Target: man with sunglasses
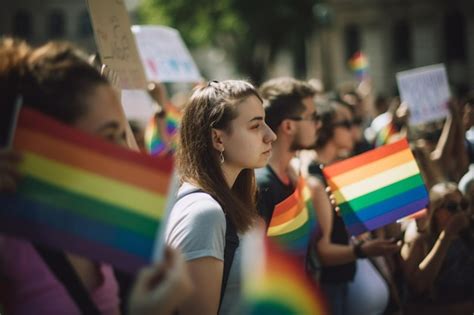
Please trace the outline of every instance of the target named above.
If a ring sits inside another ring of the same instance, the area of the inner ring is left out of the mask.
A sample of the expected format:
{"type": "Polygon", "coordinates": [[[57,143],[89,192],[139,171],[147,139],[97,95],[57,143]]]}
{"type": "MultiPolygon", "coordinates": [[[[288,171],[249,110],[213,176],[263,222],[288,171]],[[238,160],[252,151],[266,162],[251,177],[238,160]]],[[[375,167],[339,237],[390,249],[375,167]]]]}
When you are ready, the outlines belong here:
{"type": "Polygon", "coordinates": [[[272,217],[275,206],[294,192],[299,171],[292,168],[290,162],[298,150],[309,149],[315,145],[317,131],[320,126],[320,122],[313,99],[316,91],[309,83],[291,78],[284,77],[270,80],[264,83],[259,90],[264,101],[265,121],[277,136],[277,140],[272,145],[272,155],[267,166],[261,169],[256,170],[257,183],[259,187],[259,198],[258,209],[268,226],[272,217]]]}
{"type": "Polygon", "coordinates": [[[272,155],[266,167],[256,170],[256,177],[259,190],[259,195],[257,207],[268,228],[268,234],[275,242],[280,243],[285,251],[297,259],[301,264],[301,268],[305,270],[307,263],[307,250],[312,240],[316,237],[318,229],[316,222],[314,208],[305,204],[306,198],[302,192],[309,191],[299,170],[293,167],[290,162],[294,158],[297,151],[313,147],[316,141],[317,132],[320,126],[320,119],[317,113],[313,98],[315,94],[315,90],[309,83],[291,78],[278,78],[265,82],[259,90],[264,101],[265,121],[277,136],[277,140],[272,145],[272,155]],[[295,213],[299,213],[297,217],[305,219],[304,223],[300,222],[298,227],[287,220],[296,220],[295,213]],[[285,224],[296,228],[278,229],[285,224]],[[291,238],[291,242],[283,241],[291,238]]]}

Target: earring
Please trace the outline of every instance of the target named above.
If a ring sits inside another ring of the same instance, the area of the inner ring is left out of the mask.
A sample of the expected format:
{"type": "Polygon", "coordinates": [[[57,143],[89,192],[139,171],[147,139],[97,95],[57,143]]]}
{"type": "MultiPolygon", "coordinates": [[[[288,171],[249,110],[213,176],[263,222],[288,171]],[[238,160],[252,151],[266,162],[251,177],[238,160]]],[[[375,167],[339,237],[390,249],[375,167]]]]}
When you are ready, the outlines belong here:
{"type": "Polygon", "coordinates": [[[220,162],[222,165],[225,161],[223,153],[225,151],[221,151],[220,154],[220,162]]]}

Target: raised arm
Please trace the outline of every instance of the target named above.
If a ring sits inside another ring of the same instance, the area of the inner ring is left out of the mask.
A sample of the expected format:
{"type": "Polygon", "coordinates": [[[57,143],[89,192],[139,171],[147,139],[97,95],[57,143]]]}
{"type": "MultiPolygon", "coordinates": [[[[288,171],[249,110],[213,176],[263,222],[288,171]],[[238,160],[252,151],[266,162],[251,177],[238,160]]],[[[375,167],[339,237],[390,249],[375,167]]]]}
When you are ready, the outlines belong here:
{"type": "Polygon", "coordinates": [[[404,272],[407,280],[411,287],[418,293],[423,293],[429,289],[433,284],[440,270],[452,240],[456,238],[460,230],[466,227],[468,223],[467,215],[463,213],[458,213],[451,218],[446,228],[439,235],[434,244],[425,256],[425,251],[426,241],[425,236],[420,236],[415,240],[413,245],[404,257],[404,272]]]}
{"type": "Polygon", "coordinates": [[[457,104],[453,101],[449,103],[451,115],[447,117],[442,132],[435,149],[431,154],[431,159],[440,163],[440,166],[446,170],[447,175],[454,181],[458,181],[462,175],[466,172],[469,163],[464,142],[464,136],[461,115],[457,104]]]}

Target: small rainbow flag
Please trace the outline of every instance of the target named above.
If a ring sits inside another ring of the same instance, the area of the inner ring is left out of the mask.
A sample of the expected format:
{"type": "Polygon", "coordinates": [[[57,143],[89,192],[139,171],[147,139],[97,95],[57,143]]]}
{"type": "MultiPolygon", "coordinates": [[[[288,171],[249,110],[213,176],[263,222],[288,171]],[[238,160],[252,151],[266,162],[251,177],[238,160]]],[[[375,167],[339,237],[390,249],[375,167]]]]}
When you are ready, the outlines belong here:
{"type": "Polygon", "coordinates": [[[284,252],[261,233],[250,238],[244,239],[243,248],[243,291],[244,299],[243,314],[256,315],[322,315],[328,314],[326,302],[323,298],[318,288],[313,281],[309,279],[295,258],[284,252]]]}
{"type": "Polygon", "coordinates": [[[268,229],[267,235],[286,252],[304,259],[306,256],[308,246],[312,238],[317,236],[320,232],[311,198],[311,194],[307,186],[303,177],[300,177],[294,193],[278,204],[275,207],[268,229]]]}
{"type": "Polygon", "coordinates": [[[356,235],[381,227],[425,208],[428,203],[428,193],[413,155],[405,138],[398,141],[378,148],[323,168],[323,172],[334,195],[349,234],[356,235]]]}
{"type": "Polygon", "coordinates": [[[154,115],[150,120],[145,130],[145,145],[149,153],[153,156],[160,156],[175,152],[176,150],[179,126],[182,116],[180,110],[173,105],[169,104],[166,108],[165,113],[165,117],[161,118],[154,115]],[[159,120],[163,119],[163,121],[159,120]]]}
{"type": "Polygon", "coordinates": [[[368,61],[366,57],[361,51],[357,52],[352,56],[348,62],[350,68],[355,74],[358,79],[363,79],[367,76],[368,72],[368,61]]]}
{"type": "Polygon", "coordinates": [[[72,128],[31,109],[23,108],[19,117],[13,145],[15,149],[22,152],[23,158],[19,168],[22,175],[16,194],[0,194],[0,231],[26,238],[51,247],[79,254],[92,259],[109,263],[123,270],[133,272],[138,268],[152,261],[156,244],[157,234],[164,216],[168,189],[172,177],[173,163],[172,158],[160,159],[128,150],[72,128]]]}
{"type": "Polygon", "coordinates": [[[390,122],[381,129],[377,134],[375,140],[375,147],[379,147],[384,145],[390,143],[392,138],[398,134],[398,130],[392,122],[390,122]]]}

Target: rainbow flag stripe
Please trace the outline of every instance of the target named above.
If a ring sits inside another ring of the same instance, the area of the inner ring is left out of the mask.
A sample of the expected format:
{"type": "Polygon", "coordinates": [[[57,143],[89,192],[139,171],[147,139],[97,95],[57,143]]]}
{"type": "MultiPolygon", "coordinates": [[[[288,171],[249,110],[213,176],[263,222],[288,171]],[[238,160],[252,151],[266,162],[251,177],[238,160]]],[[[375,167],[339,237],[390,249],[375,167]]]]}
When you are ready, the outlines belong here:
{"type": "MultiPolygon", "coordinates": [[[[306,315],[324,315],[328,314],[326,303],[322,297],[317,287],[306,275],[304,271],[293,257],[288,255],[272,244],[270,240],[266,240],[263,250],[264,254],[262,266],[258,266],[254,272],[247,275],[244,279],[244,290],[245,314],[254,315],[287,315],[291,314],[306,315]]],[[[255,259],[249,264],[255,266],[255,259]]]]}
{"type": "Polygon", "coordinates": [[[323,172],[326,178],[338,205],[343,219],[350,234],[355,235],[378,228],[425,208],[428,203],[428,194],[418,167],[406,139],[403,139],[367,152],[324,168],[323,172]]]}
{"type": "Polygon", "coordinates": [[[92,259],[109,263],[123,270],[134,271],[141,266],[151,262],[157,233],[163,218],[169,184],[171,180],[173,165],[172,159],[159,159],[125,149],[74,129],[31,109],[23,108],[20,114],[13,146],[24,154],[20,167],[22,178],[16,194],[0,194],[0,230],[21,237],[45,244],[53,248],[74,252],[92,259]]]}
{"type": "Polygon", "coordinates": [[[174,105],[168,105],[166,108],[166,115],[164,120],[164,126],[160,126],[157,116],[152,117],[149,122],[145,130],[145,145],[149,153],[153,156],[160,156],[175,152],[176,150],[179,126],[181,120],[182,114],[174,105]]]}
{"type": "Polygon", "coordinates": [[[275,206],[272,218],[270,222],[267,234],[270,238],[278,244],[287,252],[300,257],[305,257],[310,240],[319,233],[319,226],[317,222],[316,216],[311,199],[311,194],[307,186],[303,177],[300,177],[294,193],[275,206]]]}

